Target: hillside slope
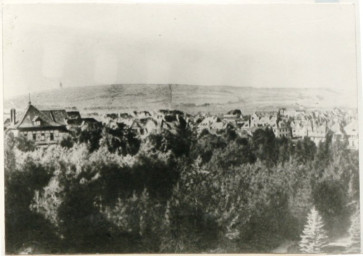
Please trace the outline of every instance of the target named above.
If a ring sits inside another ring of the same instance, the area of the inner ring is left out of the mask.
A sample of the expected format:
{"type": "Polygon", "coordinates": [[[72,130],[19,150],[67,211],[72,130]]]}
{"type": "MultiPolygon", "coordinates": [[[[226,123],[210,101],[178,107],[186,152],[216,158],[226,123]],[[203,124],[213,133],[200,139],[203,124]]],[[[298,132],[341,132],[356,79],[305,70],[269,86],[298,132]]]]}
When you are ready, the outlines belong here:
{"type": "MultiPolygon", "coordinates": [[[[229,86],[206,86],[184,85],[172,85],[171,88],[167,85],[110,85],[66,88],[40,92],[31,94],[32,103],[42,108],[68,108],[75,107],[84,112],[101,112],[140,110],[155,110],[163,108],[173,108],[182,110],[191,113],[199,112],[222,113],[234,108],[241,108],[246,114],[257,109],[268,109],[282,107],[297,107],[302,106],[308,108],[356,107],[354,102],[349,97],[327,89],[321,88],[311,89],[277,88],[270,89],[266,88],[235,87],[229,86]]],[[[26,106],[29,96],[25,95],[4,101],[4,107],[5,111],[13,107],[18,109],[22,109],[26,106]]]]}

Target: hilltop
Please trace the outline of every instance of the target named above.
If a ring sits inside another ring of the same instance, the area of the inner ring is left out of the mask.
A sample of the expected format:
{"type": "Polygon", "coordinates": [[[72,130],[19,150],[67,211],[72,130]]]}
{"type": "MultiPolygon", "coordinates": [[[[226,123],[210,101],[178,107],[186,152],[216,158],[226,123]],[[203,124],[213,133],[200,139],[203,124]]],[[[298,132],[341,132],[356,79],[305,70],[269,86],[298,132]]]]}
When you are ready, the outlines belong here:
{"type": "MultiPolygon", "coordinates": [[[[117,111],[115,112],[135,110],[155,110],[165,108],[172,108],[181,110],[192,114],[199,112],[221,113],[235,108],[239,108],[248,113],[254,110],[259,110],[283,107],[325,108],[340,107],[355,107],[350,98],[331,90],[323,88],[304,89],[288,88],[259,88],[223,86],[171,85],[172,91],[168,85],[124,84],[119,85],[109,85],[67,88],[45,91],[31,94],[31,99],[34,104],[40,107],[49,108],[68,108],[75,107],[84,112],[97,112],[99,113],[117,111]]],[[[28,101],[28,96],[24,95],[4,101],[4,109],[7,110],[13,107],[20,109],[24,108],[28,101]]]]}

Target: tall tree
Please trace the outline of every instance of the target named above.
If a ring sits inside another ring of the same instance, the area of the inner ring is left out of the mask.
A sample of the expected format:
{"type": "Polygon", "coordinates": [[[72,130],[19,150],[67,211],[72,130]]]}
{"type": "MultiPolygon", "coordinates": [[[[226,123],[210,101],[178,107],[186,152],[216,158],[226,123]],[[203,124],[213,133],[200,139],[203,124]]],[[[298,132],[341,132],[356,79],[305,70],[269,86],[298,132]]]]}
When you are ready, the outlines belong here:
{"type": "Polygon", "coordinates": [[[351,224],[349,230],[350,243],[347,249],[347,253],[360,253],[361,251],[361,246],[360,239],[361,241],[360,234],[360,213],[359,209],[352,215],[351,220],[351,224]]]}
{"type": "Polygon", "coordinates": [[[300,251],[304,253],[321,253],[323,249],[328,243],[328,239],[327,234],[324,228],[324,224],[322,218],[317,210],[313,207],[308,215],[307,219],[307,223],[306,223],[302,234],[300,244],[299,242],[300,251]]]}

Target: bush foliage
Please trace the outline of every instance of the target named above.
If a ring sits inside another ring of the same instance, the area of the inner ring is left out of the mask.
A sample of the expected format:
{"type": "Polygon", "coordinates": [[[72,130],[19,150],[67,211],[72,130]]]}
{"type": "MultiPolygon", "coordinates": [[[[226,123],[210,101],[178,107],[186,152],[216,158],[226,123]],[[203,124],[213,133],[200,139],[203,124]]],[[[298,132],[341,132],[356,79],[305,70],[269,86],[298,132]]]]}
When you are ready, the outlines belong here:
{"type": "Polygon", "coordinates": [[[114,129],[104,129],[89,131],[77,131],[71,136],[64,139],[61,144],[37,149],[23,138],[15,139],[11,134],[7,134],[5,151],[6,217],[6,252],[15,254],[28,244],[38,248],[39,253],[95,253],[150,252],[188,253],[197,252],[268,252],[288,240],[299,241],[310,209],[315,206],[324,220],[328,237],[339,237],[347,234],[353,213],[359,210],[348,205],[359,200],[358,153],[347,149],[346,144],[339,142],[333,143],[330,138],[316,147],[308,137],[295,142],[285,138],[276,138],[271,130],[258,130],[249,138],[242,138],[231,130],[217,135],[204,132],[198,136],[186,127],[181,127],[174,133],[164,130],[141,139],[133,132],[122,127],[114,129]]]}

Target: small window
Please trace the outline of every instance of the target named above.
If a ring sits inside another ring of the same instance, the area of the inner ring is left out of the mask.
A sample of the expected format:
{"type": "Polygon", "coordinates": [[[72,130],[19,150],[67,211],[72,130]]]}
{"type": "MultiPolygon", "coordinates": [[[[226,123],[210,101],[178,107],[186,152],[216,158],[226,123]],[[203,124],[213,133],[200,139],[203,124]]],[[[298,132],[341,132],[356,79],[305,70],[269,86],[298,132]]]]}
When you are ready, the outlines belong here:
{"type": "Polygon", "coordinates": [[[33,140],[36,140],[36,133],[33,133],[33,140]]]}
{"type": "Polygon", "coordinates": [[[52,133],[50,133],[50,140],[53,141],[54,139],[54,134],[52,133]]]}
{"type": "Polygon", "coordinates": [[[43,133],[41,133],[41,140],[44,141],[45,139],[45,134],[43,133]]]}

